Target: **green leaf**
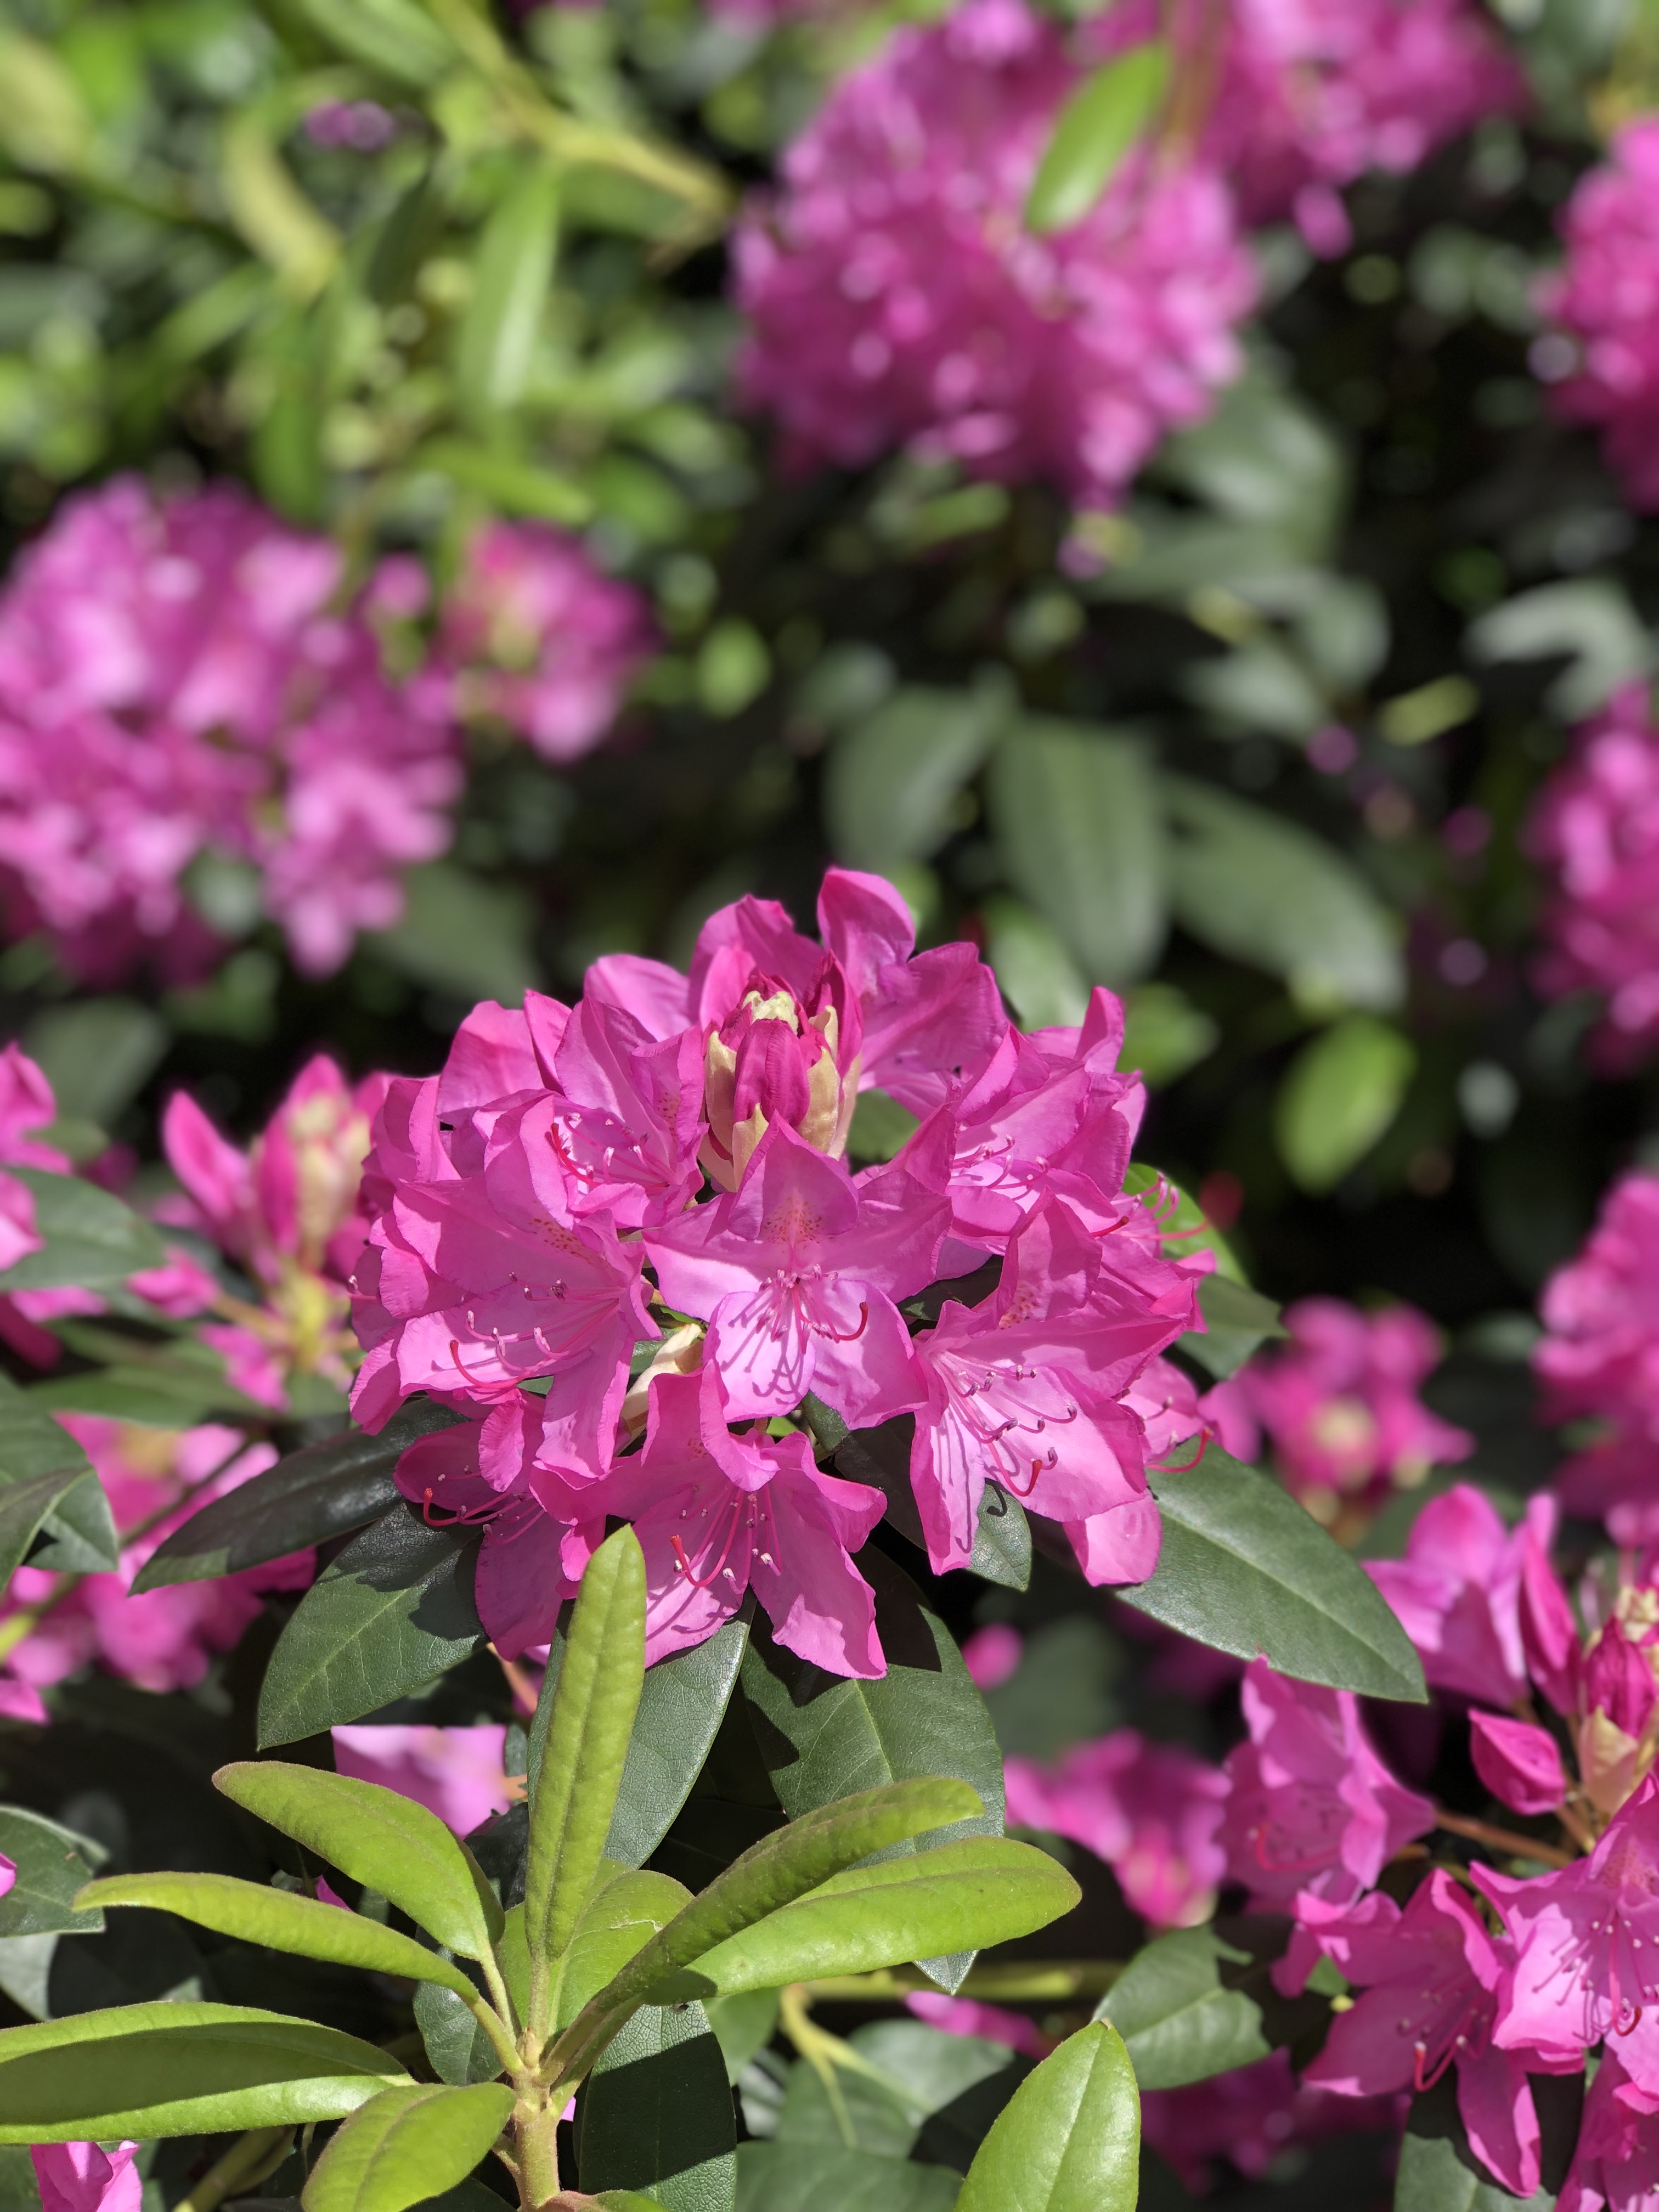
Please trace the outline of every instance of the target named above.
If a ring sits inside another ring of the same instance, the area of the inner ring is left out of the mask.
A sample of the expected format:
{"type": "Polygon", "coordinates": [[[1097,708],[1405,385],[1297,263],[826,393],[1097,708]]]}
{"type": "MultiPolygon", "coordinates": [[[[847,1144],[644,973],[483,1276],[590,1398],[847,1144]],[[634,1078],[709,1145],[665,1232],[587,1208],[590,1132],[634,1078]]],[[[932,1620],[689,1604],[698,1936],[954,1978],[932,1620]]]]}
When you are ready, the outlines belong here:
{"type": "Polygon", "coordinates": [[[47,2142],[228,2132],[339,2118],[406,2076],[387,2053],[333,2029],[275,2013],[214,2003],[166,1999],[0,2031],[0,2142],[47,2142]]]}
{"type": "Polygon", "coordinates": [[[568,2027],[591,1999],[623,1970],[650,1939],[692,1902],[690,1891],[670,1876],[655,1871],[603,1867],[566,1949],[558,1962],[552,1990],[552,2027],[558,2032],[568,2027]]]}
{"type": "Polygon", "coordinates": [[[1404,996],[1404,974],[1396,924],[1353,864],[1300,825],[1194,779],[1166,775],[1161,780],[1170,819],[1178,836],[1170,880],[1174,912],[1182,927],[1213,951],[1282,977],[1299,999],[1316,1007],[1344,1005],[1375,1011],[1391,1010],[1404,996]]]}
{"type": "Polygon", "coordinates": [[[843,2118],[859,2149],[890,2158],[912,2156],[965,2172],[988,2128],[1030,2069],[1030,2062],[982,2038],[945,2033],[911,2018],[875,2021],[854,2030],[847,2041],[860,2064],[835,2064],[832,2074],[839,2100],[833,2103],[823,2076],[810,2063],[793,2066],[776,2124],[776,2140],[819,2150],[846,2143],[843,2118]]]}
{"type": "Polygon", "coordinates": [[[1156,41],[1133,47],[1097,70],[1070,95],[1058,115],[1026,203],[1024,218],[1028,228],[1041,234],[1065,229],[1083,218],[1095,206],[1132,147],[1149,129],[1164,100],[1170,80],[1170,58],[1166,46],[1156,41]]]}
{"type": "Polygon", "coordinates": [[[416,89],[426,88],[454,63],[455,50],[430,13],[414,0],[295,0],[307,23],[341,52],[398,82],[416,89]]]}
{"type": "Polygon", "coordinates": [[[890,1161],[903,1149],[920,1125],[917,1116],[879,1089],[865,1089],[859,1093],[849,1132],[848,1149],[849,1159],[859,1164],[890,1161]]]}
{"type": "Polygon", "coordinates": [[[1023,1592],[1030,1586],[1032,1557],[1030,1531],[1024,1512],[1018,1499],[993,1481],[986,1481],[977,1514],[975,1537],[969,1564],[970,1571],[994,1583],[1023,1592]]]}
{"type": "Polygon", "coordinates": [[[1518,2199],[1490,2177],[1472,2150],[1458,2108],[1453,2082],[1448,2079],[1413,2100],[1395,2177],[1393,2212],[1549,2212],[1557,2201],[1553,2192],[1542,2188],[1528,2200],[1518,2199]]]}
{"type": "Polygon", "coordinates": [[[118,1565],[119,1541],[105,1492],[82,1448],[58,1422],[9,1382],[0,1385],[0,1577],[8,1577],[32,1552],[38,1565],[68,1571],[109,1571],[118,1565]],[[48,1540],[43,1549],[33,1550],[41,1535],[48,1540]]]}
{"type": "Polygon", "coordinates": [[[270,1408],[245,1395],[225,1380],[222,1361],[214,1355],[210,1362],[184,1358],[170,1368],[146,1364],[123,1363],[91,1372],[51,1377],[28,1387],[31,1399],[52,1410],[85,1413],[134,1425],[175,1431],[217,1415],[269,1420],[270,1408]]]}
{"type": "Polygon", "coordinates": [[[1217,1273],[1203,1279],[1199,1285],[1199,1304],[1206,1325],[1203,1331],[1187,1331],[1176,1340],[1181,1350],[1218,1379],[1235,1373],[1265,1340],[1288,1336],[1277,1304],[1255,1291],[1217,1273]]]}
{"type": "Polygon", "coordinates": [[[731,2212],[735,2202],[735,2123],[723,2057],[700,2004],[641,2010],[621,2030],[578,2100],[577,2138],[580,2186],[584,2191],[639,2189],[670,2212],[731,2212]]]}
{"type": "Polygon", "coordinates": [[[1155,966],[1167,929],[1158,793],[1141,742],[1083,724],[1026,716],[1004,736],[992,761],[989,780],[990,815],[1013,888],[1057,931],[1091,980],[1121,988],[1155,966]]]}
{"type": "Polygon", "coordinates": [[[387,2089],[359,2108],[334,2135],[306,2184],[301,2200],[306,2212],[401,2212],[460,2183],[491,2149],[513,2110],[515,2093],[508,2084],[488,2083],[463,2087],[422,2084],[387,2089]]]}
{"type": "Polygon", "coordinates": [[[0,1293],[67,1286],[105,1288],[122,1284],[133,1273],[161,1265],[166,1254],[157,1231],[110,1193],[78,1178],[15,1165],[6,1171],[33,1196],[36,1233],[45,1240],[42,1249],[28,1255],[0,1274],[0,1293]]]}
{"type": "Polygon", "coordinates": [[[461,1971],[424,1946],[363,1916],[282,1890],[213,1874],[163,1871],[112,1877],[90,1883],[77,1900],[83,1908],[125,1905],[167,1912],[242,1941],[300,1955],[445,1986],[466,1999],[474,1996],[473,1986],[461,1971]]]}
{"type": "Polygon", "coordinates": [[[399,1907],[446,1948],[465,1957],[482,1958],[503,1925],[501,1909],[469,1851],[431,1811],[385,1787],[285,1762],[241,1762],[221,1768],[214,1777],[215,1785],[234,1802],[399,1907]]]}
{"type": "Polygon", "coordinates": [[[1176,986],[1164,982],[1139,984],[1127,997],[1125,1038],[1119,1064],[1124,1070],[1139,1072],[1150,1087],[1157,1089],[1173,1083],[1212,1053],[1220,1040],[1220,1027],[1210,1015],[1200,1010],[1176,986]]]}
{"type": "MultiPolygon", "coordinates": [[[[640,1866],[649,1857],[672,1826],[706,1760],[736,1685],[749,1638],[746,1609],[703,1643],[656,1663],[646,1672],[617,1803],[603,1850],[605,1856],[623,1865],[640,1866]]],[[[528,1745],[528,1784],[532,1793],[538,1786],[542,1751],[564,1650],[562,1635],[554,1638],[528,1745]]]]}
{"type": "Polygon", "coordinates": [[[817,2148],[808,2160],[798,2149],[784,2143],[749,2142],[738,2148],[736,2212],[952,2212],[961,2185],[960,2177],[948,2169],[839,2148],[817,2148]]]}
{"type": "Polygon", "coordinates": [[[463,413],[479,430],[488,430],[497,416],[517,407],[527,387],[552,275],[557,241],[559,184],[554,167],[537,159],[513,185],[486,222],[474,257],[472,288],[459,328],[455,382],[463,413]]]}
{"type": "Polygon", "coordinates": [[[699,1955],[685,1969],[655,1985],[659,1996],[731,1995],[828,1976],[866,1972],[920,1958],[945,1957],[1030,1935],[1073,1909],[1082,1892],[1058,1862],[1035,1847],[1003,1838],[981,1838],[844,1871],[699,1955]]]}
{"type": "Polygon", "coordinates": [[[957,691],[908,686],[839,731],[825,764],[823,797],[826,825],[835,855],[848,866],[879,873],[932,855],[952,835],[952,805],[981,766],[1007,720],[1011,703],[1006,683],[994,680],[957,691]]]}
{"type": "Polygon", "coordinates": [[[128,997],[100,997],[46,1008],[31,1019],[24,1034],[25,1050],[42,1068],[52,1085],[58,1118],[87,1121],[107,1130],[158,1066],[170,1041],[167,1026],[151,1009],[128,997]]]}
{"type": "Polygon", "coordinates": [[[234,1573],[326,1540],[392,1512],[401,1501],[392,1477],[398,1461],[416,1438],[454,1424],[460,1418],[434,1401],[416,1397],[400,1407],[377,1436],[353,1428],[292,1454],[222,1498],[211,1501],[168,1536],[153,1554],[132,1585],[135,1592],[234,1573]]]}
{"type": "Polygon", "coordinates": [[[958,2201],[958,2212],[1134,2212],[1139,2186],[1139,2107],[1134,2073],[1121,2038],[1110,2026],[1097,2021],[1071,2037],[1036,2068],[994,2124],[974,2160],[958,2201]]]}
{"type": "Polygon", "coordinates": [[[414,2014],[432,2069],[441,2080],[457,2087],[495,2080],[501,2071],[501,2061],[486,2030],[466,2003],[451,1990],[428,1981],[418,1985],[413,1997],[414,2014]]]}
{"type": "Polygon", "coordinates": [[[428,1528],[411,1511],[397,1510],[364,1530],[324,1570],[283,1629],[261,1688],[258,1712],[259,1747],[293,1741],[359,1718],[431,1681],[466,1658],[484,1639],[472,1597],[478,1539],[428,1528]]]}
{"type": "Polygon", "coordinates": [[[0,1851],[16,1866],[12,1888],[0,1900],[0,1939],[58,1933],[98,1933],[104,1928],[103,1913],[96,1907],[76,1907],[76,1898],[104,1855],[96,1844],[36,1813],[15,1807],[0,1807],[0,1851]]]}
{"type": "Polygon", "coordinates": [[[1243,2065],[1267,2055],[1272,2046],[1263,2030],[1261,2008],[1244,1990],[1223,1984],[1221,1966],[1249,1965],[1249,1954],[1223,1942],[1211,1927],[1173,1930],[1146,1946],[1131,1962],[1097,2008],[1097,2018],[1110,2021],[1123,2038],[1142,2090],[1173,2089],[1243,2065]]]}
{"type": "Polygon", "coordinates": [[[642,1550],[632,1528],[625,1526],[605,1540],[587,1563],[570,1620],[531,1810],[526,1878],[526,1932],[532,1963],[530,2027],[540,2037],[550,2024],[550,1968],[568,1947],[600,1863],[619,1790],[644,1676],[646,1577],[642,1550]]]}
{"type": "Polygon", "coordinates": [[[1018,1024],[1025,1030],[1080,1024],[1089,1004],[1089,986],[1057,929],[1022,901],[1003,895],[993,895],[982,902],[980,912],[986,935],[986,957],[1018,1024]]]}
{"type": "Polygon", "coordinates": [[[1398,1115],[1417,1064],[1416,1049],[1399,1030],[1371,1016],[1353,1013],[1304,1045],[1287,1071],[1274,1103],[1274,1133],[1280,1158],[1299,1187],[1316,1194],[1329,1191],[1371,1151],[1398,1115]]]}
{"type": "Polygon", "coordinates": [[[733,2086],[750,2060],[769,2044],[776,2028],[780,2009],[780,1992],[761,1990],[727,1999],[709,1999],[705,2009],[721,2047],[729,2081],[733,2086]]]}
{"type": "Polygon", "coordinates": [[[542,976],[532,946],[534,908],[522,887],[511,882],[487,880],[447,860],[412,867],[401,878],[404,908],[401,920],[386,931],[365,933],[365,940],[392,966],[420,984],[468,999],[492,997],[504,1004],[519,1005],[526,988],[538,987],[542,976]]]}
{"type": "Polygon", "coordinates": [[[1155,1470],[1149,1478],[1163,1520],[1163,1545],[1158,1569],[1147,1583],[1118,1593],[1123,1601],[1195,1639],[1247,1659],[1260,1656],[1287,1676],[1387,1698],[1426,1703],[1421,1663],[1395,1615],[1361,1567],[1275,1481],[1209,1446],[1198,1464],[1184,1471],[1155,1470]]]}
{"type": "Polygon", "coordinates": [[[1605,575],[1561,580],[1525,591],[1480,615],[1466,632],[1468,647],[1477,659],[1489,664],[1571,658],[1569,665],[1543,695],[1548,708],[1565,720],[1577,722],[1597,710],[1624,684],[1650,675],[1655,661],[1650,634],[1620,581],[1605,575]]]}
{"type": "Polygon", "coordinates": [[[592,520],[596,504],[592,494],[569,477],[528,460],[514,453],[448,436],[428,441],[411,459],[410,470],[433,470],[450,477],[453,482],[483,495],[505,514],[532,516],[574,529],[592,520]]]}

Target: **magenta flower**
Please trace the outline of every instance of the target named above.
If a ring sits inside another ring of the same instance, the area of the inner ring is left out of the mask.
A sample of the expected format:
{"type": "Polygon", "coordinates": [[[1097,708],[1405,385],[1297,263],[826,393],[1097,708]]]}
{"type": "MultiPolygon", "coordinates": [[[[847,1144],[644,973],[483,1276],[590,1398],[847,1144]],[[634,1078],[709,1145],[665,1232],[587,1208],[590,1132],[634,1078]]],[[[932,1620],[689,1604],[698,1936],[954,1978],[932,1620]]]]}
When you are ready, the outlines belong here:
{"type": "Polygon", "coordinates": [[[1615,2049],[1606,2049],[1587,2093],[1573,2161],[1558,2201],[1558,2212],[1654,2212],[1659,2196],[1659,2096],[1638,2086],[1630,2076],[1615,2049]]]}
{"type": "Polygon", "coordinates": [[[0,1051],[0,1268],[9,1268],[42,1247],[36,1230],[34,1200],[25,1186],[3,1171],[5,1166],[27,1166],[59,1173],[68,1172],[70,1162],[58,1149],[40,1143],[30,1133],[44,1128],[56,1118],[56,1107],[52,1088],[43,1072],[14,1042],[0,1051]]]}
{"type": "Polygon", "coordinates": [[[999,2044],[1038,2061],[1054,2048],[1055,2040],[1027,2016],[981,2001],[951,1996],[936,1990],[909,1992],[904,2002],[910,2014],[944,2033],[999,2044]]]}
{"type": "Polygon", "coordinates": [[[1143,2092],[1141,2100],[1143,2141],[1169,2163],[1193,2193],[1204,2194],[1216,2185],[1213,2161],[1224,2158],[1242,2174],[1260,2181],[1291,2148],[1352,2130],[1399,2132],[1403,2127],[1405,2099],[1395,2097],[1364,2100],[1344,2098],[1297,2081],[1288,2052],[1282,2048],[1249,2065],[1179,2090],[1143,2092]]]}
{"type": "Polygon", "coordinates": [[[149,956],[169,976],[199,972],[217,948],[187,900],[184,874],[198,854],[212,849],[258,871],[265,912],[285,927],[296,963],[314,975],[338,968],[360,928],[388,927],[402,911],[401,871],[445,850],[452,835],[445,811],[460,784],[452,731],[388,679],[364,605],[334,611],[343,556],[329,541],[289,531],[229,483],[161,501],[134,477],[71,497],[18,564],[0,602],[0,874],[9,933],[45,928],[72,972],[92,982],[121,976],[149,956]]]}
{"type": "Polygon", "coordinates": [[[1228,1863],[1218,1838],[1230,1784],[1224,1773],[1177,1746],[1150,1743],[1133,1729],[1123,1729],[1071,1751],[1052,1768],[1016,1756],[1006,1759],[1007,1817],[1012,1823],[1059,1833],[1081,1844],[1113,1868],[1130,1905],[1156,1928],[1194,1925],[1210,1917],[1228,1863]]]}
{"type": "Polygon", "coordinates": [[[1297,1917],[1320,1949],[1362,1993],[1351,2008],[1334,2015],[1322,2050],[1304,2072],[1307,2082],[1346,2096],[1363,2096],[1429,2087],[1455,2063],[1459,2107],[1473,2149],[1492,2174],[1518,2197],[1531,2197],[1540,2182],[1540,2128],[1527,2075],[1526,2054],[1492,2042],[1498,1991],[1507,1962],[1453,1876],[1437,1868],[1414,1890],[1404,1911],[1380,1891],[1345,1909],[1311,1896],[1297,1900],[1297,1917]]]}
{"type": "Polygon", "coordinates": [[[432,1811],[459,1836],[465,1836],[514,1802],[514,1791],[504,1768],[505,1725],[497,1723],[446,1727],[374,1724],[336,1727],[331,1731],[337,1772],[390,1789],[432,1811]]]}
{"type": "Polygon", "coordinates": [[[1511,1537],[1489,1501],[1470,1485],[1461,1484],[1425,1506],[1413,1525],[1403,1561],[1367,1562],[1367,1569],[1416,1645],[1431,1685],[1505,1708],[1526,1693],[1528,1672],[1519,1616],[1524,1552],[1528,1547],[1547,1548],[1556,1517],[1550,1500],[1534,1499],[1524,1526],[1511,1537]]]}
{"type": "Polygon", "coordinates": [[[137,2142],[123,2142],[106,2150],[90,2142],[30,2146],[30,2154],[44,2212],[139,2212],[143,2194],[143,2179],[132,2160],[140,2147],[137,2142]]]}
{"type": "Polygon", "coordinates": [[[1476,1710],[1470,1716],[1470,1752],[1476,1773],[1501,1803],[1526,1816],[1540,1816],[1558,1810],[1566,1799],[1568,1783],[1559,1746],[1549,1731],[1531,1723],[1476,1710]]]}
{"type": "Polygon", "coordinates": [[[1432,1804],[1398,1783],[1376,1755],[1361,1724],[1354,1695],[1285,1679],[1257,1659],[1246,1672],[1241,1697],[1250,1739],[1231,1753],[1225,1767],[1231,1787],[1220,1836],[1231,1875],[1267,1907],[1290,1908],[1304,1893],[1337,1905],[1348,1905],[1375,1883],[1383,1867],[1405,1844],[1427,1832],[1435,1825],[1432,1804]]]}

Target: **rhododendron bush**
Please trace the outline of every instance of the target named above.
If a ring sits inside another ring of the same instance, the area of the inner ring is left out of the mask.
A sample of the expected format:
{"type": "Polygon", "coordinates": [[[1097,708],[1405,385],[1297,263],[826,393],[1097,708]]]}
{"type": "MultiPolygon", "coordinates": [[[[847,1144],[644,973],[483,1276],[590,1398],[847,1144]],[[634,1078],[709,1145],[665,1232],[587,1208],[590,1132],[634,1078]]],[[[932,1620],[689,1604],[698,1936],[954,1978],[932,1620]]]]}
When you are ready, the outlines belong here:
{"type": "Polygon", "coordinates": [[[0,2192],[21,2212],[952,2212],[1659,2210],[1659,31],[1639,0],[0,0],[0,2192]]]}

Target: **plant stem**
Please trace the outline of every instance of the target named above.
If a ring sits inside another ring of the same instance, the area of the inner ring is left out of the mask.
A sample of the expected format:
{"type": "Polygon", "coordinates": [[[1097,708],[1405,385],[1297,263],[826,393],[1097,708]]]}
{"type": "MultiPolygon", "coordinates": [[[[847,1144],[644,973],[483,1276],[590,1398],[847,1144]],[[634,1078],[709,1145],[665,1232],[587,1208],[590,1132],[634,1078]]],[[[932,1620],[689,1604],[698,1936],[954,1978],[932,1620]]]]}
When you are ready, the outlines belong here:
{"type": "Polygon", "coordinates": [[[227,2197],[258,2184],[274,2172],[287,2155],[295,2135],[292,2126],[251,2130],[235,2141],[174,2209],[174,2212],[212,2212],[227,2197]]]}
{"type": "Polygon", "coordinates": [[[513,2124],[517,2151],[519,2189],[523,2212],[539,2212],[558,2197],[561,2190],[556,2141],[561,2107],[549,2097],[538,2106],[521,2102],[515,2111],[513,2124]]]}
{"type": "Polygon", "coordinates": [[[1577,1863],[1577,1855],[1521,1833],[1436,1808],[1437,1824],[1441,1829],[1514,1856],[1528,1858],[1553,1867],[1565,1868],[1577,1863]]]}

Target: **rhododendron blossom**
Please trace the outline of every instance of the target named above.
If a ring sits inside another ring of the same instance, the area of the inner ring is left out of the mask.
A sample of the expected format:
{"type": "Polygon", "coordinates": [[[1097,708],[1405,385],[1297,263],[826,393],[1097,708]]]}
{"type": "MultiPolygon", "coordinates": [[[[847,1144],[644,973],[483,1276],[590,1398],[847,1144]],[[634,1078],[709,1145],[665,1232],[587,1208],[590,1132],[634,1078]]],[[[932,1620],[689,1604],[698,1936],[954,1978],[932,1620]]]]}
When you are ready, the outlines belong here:
{"type": "Polygon", "coordinates": [[[461,1727],[380,1724],[337,1726],[331,1732],[337,1772],[393,1790],[438,1815],[459,1837],[467,1835],[522,1794],[522,1777],[516,1790],[504,1767],[505,1725],[487,1723],[461,1727]]]}
{"type": "Polygon", "coordinates": [[[106,2150],[94,2142],[74,2142],[31,2146],[30,2154],[43,2212],[139,2212],[143,2197],[143,2178],[133,2160],[140,2145],[135,2141],[125,2141],[106,2150]]]}
{"type": "Polygon", "coordinates": [[[1014,1756],[1006,1761],[1009,1821],[1051,1832],[1081,1844],[1114,1869],[1129,1904],[1155,1927],[1188,1926],[1209,1917],[1228,1863],[1217,1838],[1231,1784],[1221,1771],[1177,1746],[1151,1743],[1134,1729],[1124,1729],[1073,1749],[1053,1767],[1014,1756]]]}
{"type": "Polygon", "coordinates": [[[1558,2201],[1558,2212],[1653,2212],[1659,2201],[1659,2097],[1632,2081],[1614,2049],[1606,2050],[1587,2094],[1572,2163],[1558,2201]]]}
{"type": "Polygon", "coordinates": [[[216,942],[191,905],[185,875],[198,854],[216,852],[257,869],[265,911],[284,927],[295,963],[314,975],[338,968],[359,929],[388,927],[401,913],[400,871],[445,850],[459,775],[450,726],[389,679],[364,606],[335,610],[343,556],[334,544],[282,526],[231,483],[159,499],[137,478],[125,477],[67,500],[45,535],[22,556],[0,600],[0,878],[9,933],[46,929],[68,968],[86,981],[109,981],[149,957],[169,975],[190,975],[207,964],[216,942]]]}

